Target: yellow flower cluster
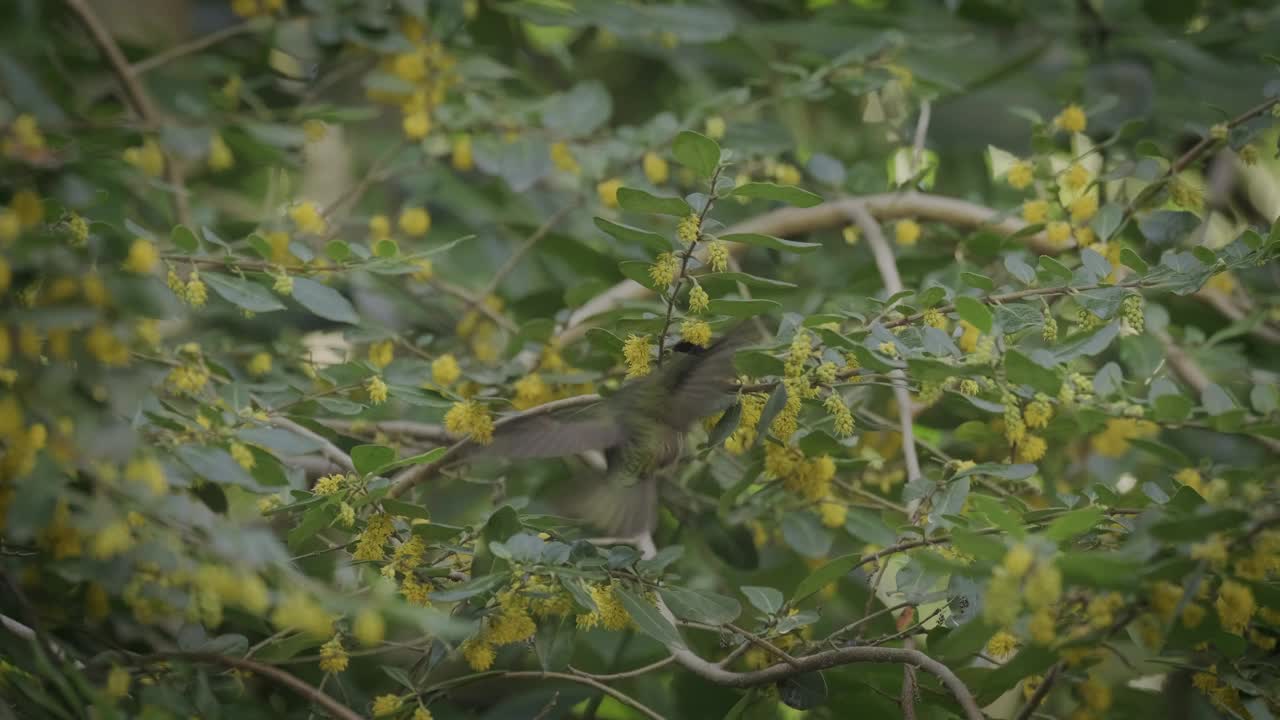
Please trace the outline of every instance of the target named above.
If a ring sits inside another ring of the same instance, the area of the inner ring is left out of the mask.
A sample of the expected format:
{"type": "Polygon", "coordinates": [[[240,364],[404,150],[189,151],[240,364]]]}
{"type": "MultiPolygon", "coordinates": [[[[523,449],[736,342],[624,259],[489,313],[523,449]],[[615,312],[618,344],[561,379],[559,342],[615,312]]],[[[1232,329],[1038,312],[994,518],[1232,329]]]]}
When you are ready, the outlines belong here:
{"type": "Polygon", "coordinates": [[[666,182],[669,177],[669,168],[666,160],[654,152],[650,151],[643,156],[642,163],[643,172],[651,184],[656,185],[660,185],[666,182]]]}
{"type": "Polygon", "coordinates": [[[402,700],[399,696],[392,694],[385,694],[376,697],[371,708],[374,717],[386,717],[395,714],[400,708],[402,704],[402,700]]]}
{"type": "Polygon", "coordinates": [[[1108,457],[1119,457],[1125,454],[1130,447],[1130,440],[1146,438],[1156,435],[1159,431],[1159,426],[1149,420],[1127,418],[1109,418],[1103,431],[1091,437],[1090,442],[1092,449],[1099,454],[1108,457]]]}
{"type": "Polygon", "coordinates": [[[834,460],[825,454],[815,458],[806,458],[800,450],[775,443],[768,443],[765,449],[765,469],[772,476],[781,480],[785,489],[789,492],[811,502],[819,501],[829,495],[831,482],[837,472],[834,460]]]}
{"type": "Polygon", "coordinates": [[[474,169],[474,159],[472,139],[470,135],[465,133],[457,136],[453,139],[451,149],[451,163],[454,169],[460,172],[466,172],[474,169]]]}
{"type": "Polygon", "coordinates": [[[365,383],[364,388],[369,398],[370,404],[377,405],[384,403],[388,398],[389,389],[382,377],[378,375],[374,375],[367,379],[365,383]]]}
{"type": "Polygon", "coordinates": [[[853,433],[856,426],[851,412],[839,394],[832,392],[824,401],[824,407],[833,418],[835,434],[840,437],[850,437],[853,433]]]}
{"type": "Polygon", "coordinates": [[[342,644],[340,636],[334,635],[331,639],[322,645],[319,652],[320,656],[319,667],[322,672],[329,673],[338,673],[346,670],[349,663],[349,657],[342,644]]]}
{"type": "Polygon", "coordinates": [[[455,435],[469,435],[471,439],[480,444],[485,445],[492,441],[494,424],[491,416],[485,407],[472,400],[468,400],[455,403],[445,415],[444,422],[446,430],[455,435]]]}
{"type": "Polygon", "coordinates": [[[1257,605],[1251,590],[1247,585],[1230,580],[1222,582],[1214,606],[1217,612],[1223,629],[1230,633],[1242,635],[1250,620],[1257,610],[1257,605]]]}
{"type": "Polygon", "coordinates": [[[698,241],[701,230],[700,217],[696,214],[690,214],[679,221],[677,228],[677,238],[683,245],[690,245],[698,241]]]}
{"type": "Polygon", "coordinates": [[[899,246],[908,247],[916,245],[921,234],[921,228],[918,223],[909,219],[900,221],[895,224],[895,241],[899,246]]]}
{"type": "Polygon", "coordinates": [[[272,356],[266,352],[260,352],[254,354],[250,359],[246,368],[250,375],[254,377],[261,377],[271,372],[273,363],[272,356]]]}
{"type": "Polygon", "coordinates": [[[991,637],[986,644],[986,653],[993,658],[998,660],[1010,656],[1016,651],[1019,644],[1017,638],[1013,635],[1005,630],[1001,630],[991,637]]]}
{"type": "Polygon", "coordinates": [[[844,525],[847,515],[847,506],[843,503],[829,499],[821,502],[818,507],[819,517],[823,525],[830,528],[838,528],[844,525]]]}
{"type": "Polygon", "coordinates": [[[327,230],[327,221],[314,202],[306,201],[293,204],[288,211],[289,217],[300,232],[307,234],[319,236],[325,234],[327,230]]]}
{"type": "Polygon", "coordinates": [[[680,269],[680,262],[672,252],[665,252],[658,255],[653,265],[649,268],[648,273],[654,285],[663,290],[674,281],[680,269]]]}
{"type": "Polygon", "coordinates": [[[448,387],[458,380],[461,375],[461,370],[456,358],[451,354],[447,353],[439,356],[433,360],[431,365],[432,381],[442,387],[448,387]]]}
{"type": "Polygon", "coordinates": [[[1024,160],[1019,160],[1009,167],[1006,174],[1006,180],[1012,188],[1020,190],[1029,187],[1034,180],[1034,167],[1031,162],[1024,160]]]}
{"type": "Polygon", "coordinates": [[[722,272],[726,271],[728,267],[729,253],[727,246],[722,242],[718,240],[714,240],[707,245],[707,260],[708,264],[714,272],[722,272]]]}
{"type": "Polygon", "coordinates": [[[738,426],[734,431],[725,441],[724,445],[727,451],[735,455],[741,454],[751,447],[757,437],[757,427],[762,415],[768,396],[763,393],[747,393],[740,396],[739,400],[741,407],[738,426]]]}
{"type": "Polygon", "coordinates": [[[615,208],[619,206],[617,195],[619,190],[623,185],[622,179],[613,178],[600,182],[597,186],[597,193],[599,200],[604,207],[615,208]]]}
{"type": "Polygon", "coordinates": [[[299,629],[318,639],[332,636],[334,618],[316,601],[299,590],[287,595],[271,614],[271,623],[279,629],[299,629]]]}
{"type": "Polygon", "coordinates": [[[630,615],[622,604],[615,587],[611,582],[588,584],[587,590],[596,609],[589,613],[580,614],[576,621],[578,628],[583,629],[589,629],[599,626],[609,630],[620,631],[632,627],[633,621],[630,615]]]}
{"type": "Polygon", "coordinates": [[[208,371],[201,362],[196,361],[184,363],[170,370],[166,378],[166,385],[172,393],[182,395],[194,396],[200,393],[209,381],[210,375],[208,371]]]}
{"type": "Polygon", "coordinates": [[[394,527],[390,516],[385,513],[377,513],[370,517],[365,528],[358,537],[356,547],[353,553],[354,559],[361,561],[381,561],[384,557],[384,547],[394,532],[394,527]]]}
{"type": "Polygon", "coordinates": [[[369,363],[379,370],[383,369],[391,363],[394,357],[394,341],[390,339],[374,343],[368,348],[367,356],[369,363]]]}
{"type": "Polygon", "coordinates": [[[165,157],[159,145],[152,138],[145,138],[141,145],[125,149],[122,156],[125,162],[134,167],[149,177],[158,177],[163,174],[165,166],[165,157]]]}
{"type": "Polygon", "coordinates": [[[681,329],[681,333],[682,339],[695,345],[703,347],[710,347],[712,336],[712,331],[710,325],[705,321],[692,318],[688,318],[682,322],[681,329]]]}
{"type": "Polygon", "coordinates": [[[366,93],[371,100],[399,107],[403,117],[402,127],[407,137],[413,140],[420,140],[428,135],[432,128],[432,113],[445,99],[448,92],[458,81],[455,58],[449,54],[440,42],[428,39],[426,26],[416,18],[407,15],[402,22],[401,31],[412,47],[385,54],[379,66],[381,71],[395,76],[413,88],[407,91],[369,88],[366,93]]]}
{"type": "Polygon", "coordinates": [[[1053,122],[1056,127],[1068,133],[1080,133],[1084,132],[1087,126],[1087,116],[1083,109],[1077,104],[1070,104],[1061,111],[1055,118],[1053,122]]]}
{"type": "Polygon", "coordinates": [[[412,237],[421,237],[426,235],[431,227],[431,216],[425,208],[410,206],[402,209],[398,219],[398,225],[401,231],[412,237]]]}
{"type": "Polygon", "coordinates": [[[154,270],[159,261],[159,253],[152,241],[142,238],[137,238],[131,243],[124,265],[124,270],[139,274],[148,274],[154,270]]]}
{"type": "Polygon", "coordinates": [[[334,494],[341,490],[346,482],[346,476],[342,474],[332,474],[318,478],[313,487],[313,491],[316,495],[325,496],[334,494]]]}

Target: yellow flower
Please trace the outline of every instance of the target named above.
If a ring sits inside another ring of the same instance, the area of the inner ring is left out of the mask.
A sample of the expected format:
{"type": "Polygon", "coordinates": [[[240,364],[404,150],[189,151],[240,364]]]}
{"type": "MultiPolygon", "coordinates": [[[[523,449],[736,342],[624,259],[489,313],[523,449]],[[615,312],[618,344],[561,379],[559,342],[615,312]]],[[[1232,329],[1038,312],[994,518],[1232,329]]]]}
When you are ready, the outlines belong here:
{"type": "Polygon", "coordinates": [[[1045,440],[1039,436],[1027,434],[1018,444],[1016,458],[1019,463],[1034,463],[1042,459],[1047,449],[1047,444],[1045,440]]]}
{"type": "Polygon", "coordinates": [[[1095,676],[1091,676],[1088,680],[1080,684],[1078,688],[1085,705],[1093,710],[1100,711],[1108,709],[1112,702],[1112,696],[1110,688],[1104,684],[1095,676]]]}
{"type": "Polygon", "coordinates": [[[660,185],[666,182],[669,177],[669,169],[667,161],[655,153],[651,151],[645,154],[642,161],[643,172],[651,184],[656,185],[660,185]]]}
{"type": "Polygon", "coordinates": [[[208,150],[208,154],[207,161],[209,166],[213,171],[218,172],[229,169],[235,165],[235,159],[230,148],[225,141],[220,135],[215,133],[211,138],[208,150]]]}
{"type": "Polygon", "coordinates": [[[461,371],[456,359],[452,354],[447,353],[437,357],[431,364],[432,378],[433,382],[443,387],[447,387],[453,384],[461,376],[461,371]]]}
{"type": "Polygon", "coordinates": [[[474,637],[463,643],[461,650],[469,666],[476,672],[483,672],[492,667],[496,654],[493,647],[487,643],[478,641],[474,637]]]}
{"type": "Polygon", "coordinates": [[[391,229],[390,222],[387,216],[382,214],[378,214],[371,217],[368,222],[368,226],[370,234],[374,240],[379,240],[389,238],[391,229]]]}
{"type": "MultiPolygon", "coordinates": [[[[415,710],[411,720],[433,720],[433,715],[427,708],[419,706],[415,710]]],[[[469,0],[474,5],[476,0],[469,0]]]]}
{"type": "Polygon", "coordinates": [[[1018,543],[1008,550],[1002,562],[1004,569],[1013,577],[1020,578],[1027,574],[1036,559],[1033,552],[1026,544],[1018,543]]]}
{"type": "Polygon", "coordinates": [[[822,524],[827,527],[832,528],[838,528],[843,526],[845,522],[847,514],[847,508],[844,504],[837,502],[825,501],[819,504],[819,513],[822,524]]]}
{"type": "Polygon", "coordinates": [[[1034,180],[1034,167],[1029,161],[1021,160],[1011,165],[1006,174],[1006,180],[1011,187],[1019,190],[1024,189],[1030,186],[1034,180]]]}
{"type": "Polygon", "coordinates": [[[368,648],[381,644],[385,636],[385,622],[380,613],[368,608],[363,608],[357,615],[353,624],[353,634],[360,643],[368,648]]]}
{"type": "Polygon", "coordinates": [[[266,352],[260,352],[253,355],[250,360],[247,367],[249,374],[255,377],[260,377],[271,372],[272,366],[272,356],[266,352]]]}
{"type": "Polygon", "coordinates": [[[1061,221],[1054,221],[1047,224],[1046,229],[1046,236],[1050,243],[1058,247],[1062,247],[1068,244],[1071,239],[1071,227],[1067,222],[1061,221]]]}
{"type": "Polygon", "coordinates": [[[474,162],[472,140],[470,134],[462,134],[455,137],[452,144],[451,155],[451,163],[455,170],[462,172],[471,171],[474,166],[474,162]]]}
{"type": "Polygon", "coordinates": [[[1072,223],[1079,224],[1087,222],[1094,217],[1098,209],[1098,196],[1096,192],[1091,192],[1082,195],[1071,202],[1069,210],[1072,223]]]}
{"type": "Polygon", "coordinates": [[[614,208],[618,207],[618,201],[617,197],[618,191],[623,185],[622,179],[613,178],[600,182],[597,186],[597,192],[600,202],[607,207],[614,208]]]}
{"type": "Polygon", "coordinates": [[[850,411],[840,396],[833,391],[824,402],[824,406],[833,418],[835,434],[840,437],[848,437],[853,434],[855,427],[854,419],[850,411]]]}
{"type": "Polygon", "coordinates": [[[146,274],[152,272],[159,261],[159,254],[154,244],[149,240],[142,238],[136,238],[131,245],[123,268],[128,271],[139,274],[146,274]]]}
{"type": "Polygon", "coordinates": [[[200,277],[197,271],[193,269],[189,273],[187,281],[183,291],[183,298],[188,304],[194,308],[198,308],[202,307],[206,304],[208,296],[208,291],[207,287],[200,277]]]}
{"type": "Polygon", "coordinates": [[[693,313],[701,313],[706,311],[709,307],[710,298],[705,289],[696,283],[690,291],[688,301],[689,311],[693,313]]]}
{"type": "Polygon", "coordinates": [[[991,637],[988,641],[985,648],[988,655],[996,659],[1002,659],[1014,653],[1018,646],[1018,639],[1007,631],[1001,630],[991,637]]]}
{"type": "Polygon", "coordinates": [[[328,132],[328,128],[324,121],[313,118],[303,121],[302,128],[307,142],[314,143],[319,142],[325,138],[328,132]]]}
{"type": "Polygon", "coordinates": [[[246,470],[252,470],[256,464],[256,459],[248,447],[243,444],[233,442],[228,449],[232,457],[240,466],[246,470]]]}
{"type": "Polygon", "coordinates": [[[431,129],[431,121],[428,113],[424,110],[418,110],[405,115],[402,122],[402,128],[406,136],[413,140],[420,140],[426,137],[429,133],[431,129]]]}
{"type": "Polygon", "coordinates": [[[912,220],[901,220],[895,224],[895,241],[900,245],[906,247],[913,246],[917,243],[921,233],[921,229],[918,223],[912,220]]]}
{"type": "Polygon", "coordinates": [[[22,225],[17,213],[11,209],[4,208],[0,210],[0,242],[7,244],[15,240],[20,234],[22,229],[22,225]]]}
{"type": "Polygon", "coordinates": [[[797,185],[801,182],[802,178],[800,170],[796,167],[788,163],[779,163],[775,168],[773,174],[774,178],[779,184],[790,185],[797,185]]]}
{"type": "Polygon", "coordinates": [[[402,702],[401,698],[392,694],[384,694],[376,698],[373,704],[372,709],[374,717],[383,717],[391,715],[398,711],[401,706],[402,702]]]}
{"type": "Polygon", "coordinates": [[[369,399],[372,404],[377,405],[384,403],[388,397],[388,388],[381,376],[375,375],[367,380],[364,387],[369,396],[369,399]]]}
{"type": "Polygon", "coordinates": [[[446,430],[455,435],[468,435],[475,441],[482,445],[487,445],[492,441],[493,431],[493,421],[491,416],[483,406],[471,400],[465,400],[454,404],[446,414],[444,420],[446,430]]]}
{"type": "Polygon", "coordinates": [[[429,282],[434,276],[434,269],[433,262],[427,258],[419,258],[412,261],[417,269],[411,276],[414,280],[421,282],[429,282]]]}
{"type": "Polygon", "coordinates": [[[327,229],[327,222],[315,203],[307,201],[295,204],[289,208],[288,213],[289,217],[301,232],[313,235],[324,235],[327,229]]]}
{"type": "Polygon", "coordinates": [[[417,207],[406,207],[401,212],[398,222],[401,231],[412,237],[420,237],[426,235],[430,229],[431,223],[431,216],[425,208],[417,207]]]}
{"type": "Polygon", "coordinates": [[[728,267],[729,252],[724,243],[718,240],[714,240],[708,245],[707,252],[707,257],[708,263],[714,272],[724,272],[728,267]]]}
{"type": "Polygon", "coordinates": [[[1028,631],[1033,642],[1039,645],[1046,646],[1050,645],[1056,640],[1056,621],[1052,612],[1047,609],[1041,609],[1033,614],[1028,625],[1028,631]]]}
{"type": "Polygon", "coordinates": [[[674,281],[680,267],[680,263],[672,252],[665,252],[658,255],[653,265],[651,265],[648,271],[650,277],[655,286],[662,288],[669,286],[674,281]]]}
{"type": "Polygon", "coordinates": [[[107,696],[113,699],[121,699],[127,696],[131,683],[131,676],[128,670],[118,666],[113,666],[109,671],[106,684],[104,691],[107,696]]]}
{"type": "Polygon", "coordinates": [[[1062,591],[1062,578],[1061,573],[1054,565],[1045,563],[1040,565],[1032,572],[1027,580],[1024,590],[1024,597],[1028,605],[1034,609],[1038,609],[1046,607],[1059,599],[1062,591]]]}
{"type": "Polygon", "coordinates": [[[711,340],[712,332],[709,324],[704,321],[692,319],[686,319],[682,324],[681,329],[682,339],[696,345],[703,347],[709,347],[711,340]]]}
{"type": "MultiPolygon", "coordinates": [[[[550,156],[554,165],[560,170],[574,175],[578,174],[581,170],[580,166],[567,143],[562,140],[553,144],[550,149],[550,156]]],[[[608,203],[601,194],[602,202],[608,203]]],[[[617,181],[620,185],[622,181],[617,181]]]]}
{"type": "Polygon", "coordinates": [[[1066,188],[1077,191],[1082,189],[1089,183],[1090,177],[1088,170],[1076,162],[1070,166],[1063,176],[1062,182],[1066,188]]]}
{"type": "Polygon", "coordinates": [[[704,125],[704,134],[709,138],[715,140],[719,140],[723,138],[727,129],[725,120],[721,116],[716,115],[706,118],[704,125]]]}
{"type": "Polygon", "coordinates": [[[131,147],[126,149],[122,155],[125,162],[135,167],[149,177],[158,177],[164,172],[165,160],[163,152],[154,140],[147,137],[140,146],[131,147]]]}
{"type": "Polygon", "coordinates": [[[349,663],[349,656],[342,644],[340,636],[334,635],[331,639],[322,645],[319,652],[320,656],[319,667],[322,672],[329,673],[338,673],[346,670],[349,663]]]}
{"type": "Polygon", "coordinates": [[[552,389],[538,373],[532,373],[521,378],[514,383],[515,397],[512,402],[513,407],[518,410],[525,410],[546,403],[553,399],[552,389]]]}
{"type": "Polygon", "coordinates": [[[128,521],[115,521],[102,528],[94,535],[92,543],[92,551],[95,558],[100,559],[107,559],[118,555],[132,547],[133,543],[132,533],[128,521]]]}
{"type": "Polygon", "coordinates": [[[1080,133],[1085,131],[1087,124],[1087,116],[1081,107],[1076,104],[1070,104],[1057,115],[1054,120],[1054,125],[1063,130],[1070,133],[1080,133]]]}
{"type": "Polygon", "coordinates": [[[293,280],[291,276],[282,272],[281,274],[274,276],[272,290],[280,295],[291,296],[293,289],[293,280]]]}
{"type": "Polygon", "coordinates": [[[1244,629],[1249,623],[1249,619],[1253,618],[1253,612],[1257,610],[1257,604],[1253,599],[1253,591],[1246,585],[1238,583],[1233,580],[1226,580],[1217,593],[1217,600],[1212,602],[1223,629],[1230,633],[1238,635],[1244,633],[1244,629]]]}
{"type": "Polygon", "coordinates": [[[371,345],[368,350],[368,359],[371,365],[380,370],[388,366],[394,358],[394,342],[391,340],[385,340],[371,345]]]}
{"type": "Polygon", "coordinates": [[[608,630],[619,631],[632,627],[632,619],[630,615],[622,604],[615,587],[611,582],[589,584],[587,590],[597,609],[593,612],[578,616],[577,623],[579,628],[586,629],[599,625],[608,630]]]}
{"type": "Polygon", "coordinates": [[[685,245],[690,245],[694,243],[699,239],[701,230],[701,221],[698,215],[691,214],[682,218],[677,227],[677,237],[680,242],[685,245]]]}
{"type": "Polygon", "coordinates": [[[168,484],[163,467],[159,461],[152,457],[143,457],[130,460],[126,465],[124,475],[126,480],[145,486],[154,495],[161,495],[167,492],[168,484]]]}
{"type": "Polygon", "coordinates": [[[381,561],[384,556],[384,546],[394,532],[394,528],[390,516],[385,513],[378,513],[370,517],[364,529],[359,535],[356,547],[352,554],[354,559],[360,561],[381,561]]]}
{"type": "Polygon", "coordinates": [[[626,377],[630,379],[648,375],[650,371],[651,353],[651,347],[649,335],[642,335],[630,334],[623,343],[623,354],[626,367],[626,377]]]}

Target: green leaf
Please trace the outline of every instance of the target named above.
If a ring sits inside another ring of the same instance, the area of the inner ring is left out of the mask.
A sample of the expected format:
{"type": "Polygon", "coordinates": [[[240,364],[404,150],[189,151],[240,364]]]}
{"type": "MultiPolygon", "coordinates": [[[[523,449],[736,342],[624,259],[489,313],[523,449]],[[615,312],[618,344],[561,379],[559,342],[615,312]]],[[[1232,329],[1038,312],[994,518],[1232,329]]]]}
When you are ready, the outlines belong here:
{"type": "Polygon", "coordinates": [[[229,452],[220,448],[187,444],[177,446],[174,452],[178,459],[193,472],[211,483],[236,485],[257,490],[257,483],[247,471],[233,459],[229,452]]]}
{"type": "Polygon", "coordinates": [[[1127,589],[1137,587],[1140,583],[1144,564],[1141,560],[1107,552],[1087,552],[1066,554],[1058,558],[1056,563],[1068,584],[1079,584],[1098,588],[1127,589]]]}
{"type": "Polygon", "coordinates": [[[642,261],[623,261],[618,264],[619,271],[626,277],[646,288],[653,290],[658,289],[649,273],[649,269],[652,264],[642,261]]]}
{"type": "Polygon", "coordinates": [[[1056,360],[1061,363],[1083,356],[1091,356],[1099,354],[1109,346],[1119,333],[1120,323],[1116,320],[1094,331],[1075,335],[1065,340],[1053,349],[1053,353],[1056,360]]]}
{"type": "Polygon", "coordinates": [[[823,202],[821,197],[813,193],[794,186],[782,185],[766,182],[748,182],[735,188],[729,195],[749,198],[773,200],[804,208],[815,206],[823,202]]]}
{"type": "Polygon", "coordinates": [[[823,527],[813,513],[791,512],[783,515],[782,526],[783,538],[790,547],[798,553],[809,558],[821,558],[826,556],[830,550],[833,540],[831,533],[823,527]]]}
{"type": "Polygon", "coordinates": [[[1232,397],[1219,385],[1215,383],[1209,383],[1201,392],[1201,403],[1211,416],[1217,416],[1235,410],[1238,406],[1232,397]]]}
{"type": "Polygon", "coordinates": [[[707,591],[695,590],[672,586],[661,588],[660,593],[674,615],[682,619],[714,625],[721,625],[732,622],[741,614],[742,606],[735,598],[707,591]]]}
{"type": "Polygon", "coordinates": [[[1032,464],[981,463],[970,468],[957,472],[952,480],[975,475],[986,475],[1011,480],[1021,480],[1033,476],[1036,471],[1036,466],[1032,464]]]}
{"type": "Polygon", "coordinates": [[[293,280],[293,291],[292,295],[297,302],[317,316],[337,322],[360,324],[360,319],[351,303],[336,290],[308,278],[296,277],[293,280]]]}
{"type": "Polygon", "coordinates": [[[325,244],[325,255],[336,262],[342,262],[348,259],[351,255],[351,248],[347,243],[340,240],[332,240],[325,244]]]}
{"type": "Polygon", "coordinates": [[[931,656],[943,661],[962,661],[968,659],[975,653],[980,651],[995,633],[997,628],[985,624],[978,618],[951,630],[934,644],[932,633],[930,637],[931,656]]]}
{"type": "Polygon", "coordinates": [[[686,130],[678,134],[674,140],[672,149],[673,155],[678,162],[692,170],[701,177],[708,178],[713,175],[720,162],[721,150],[716,141],[696,132],[686,130]]]}
{"type": "Polygon", "coordinates": [[[961,273],[960,277],[963,282],[971,287],[988,292],[994,291],[995,285],[991,279],[983,275],[966,271],[961,273]]]}
{"type": "Polygon", "coordinates": [[[894,544],[897,540],[897,534],[876,512],[862,508],[849,508],[846,517],[845,529],[852,535],[868,543],[886,547],[894,544]]]}
{"type": "Polygon", "coordinates": [[[619,223],[600,217],[594,217],[593,221],[597,228],[624,243],[632,243],[641,245],[654,252],[664,252],[673,249],[670,241],[657,233],[619,223]]]}
{"type": "Polygon", "coordinates": [[[740,590],[753,606],[762,612],[768,614],[775,614],[784,606],[784,595],[775,588],[758,586],[742,586],[740,590]]]}
{"type": "Polygon", "coordinates": [[[1055,259],[1048,256],[1042,255],[1038,261],[1038,267],[1048,275],[1056,277],[1065,282],[1070,281],[1073,275],[1070,269],[1055,259]]]}
{"type": "Polygon", "coordinates": [[[200,276],[216,294],[234,305],[253,312],[271,312],[285,309],[284,305],[266,288],[251,281],[233,276],[215,272],[203,272],[200,276]]]}
{"type": "Polygon", "coordinates": [[[1214,533],[1241,527],[1248,521],[1249,515],[1241,510],[1224,509],[1158,522],[1150,530],[1152,537],[1169,542],[1187,542],[1201,540],[1214,533]]]}
{"type": "Polygon", "coordinates": [[[956,313],[964,320],[975,326],[981,333],[991,333],[993,319],[991,311],[978,299],[968,296],[958,296],[955,301],[956,313]]]}
{"type": "Polygon", "coordinates": [[[430,463],[436,460],[446,452],[447,448],[443,447],[437,447],[429,451],[397,460],[377,467],[372,471],[376,474],[382,474],[390,470],[405,467],[430,463]]]}
{"type": "Polygon", "coordinates": [[[404,517],[417,519],[430,520],[430,513],[425,507],[412,503],[392,498],[383,497],[380,502],[384,510],[393,515],[404,517]]]}
{"type": "MultiPolygon", "coordinates": [[[[1052,396],[1058,394],[1061,384],[1061,379],[1056,370],[1014,349],[1009,349],[1005,355],[1005,369],[1009,380],[1016,383],[1029,385],[1038,391],[1052,396]]],[[[1053,360],[1051,355],[1048,359],[1053,360]]]]}
{"type": "Polygon", "coordinates": [[[1120,258],[1121,263],[1141,275],[1145,275],[1150,270],[1149,266],[1135,251],[1127,247],[1121,249],[1120,258]]]}
{"type": "Polygon", "coordinates": [[[951,530],[951,541],[955,548],[965,554],[973,556],[976,560],[990,564],[994,564],[1000,561],[1007,551],[1004,544],[990,535],[982,534],[964,529],[957,526],[951,530]]]}
{"type": "Polygon", "coordinates": [[[685,200],[677,197],[659,197],[638,189],[622,187],[617,191],[617,198],[619,205],[622,209],[634,212],[661,214],[685,217],[693,213],[692,209],[685,200]]]}
{"type": "Polygon", "coordinates": [[[393,462],[396,456],[396,451],[389,447],[372,444],[357,445],[351,450],[350,455],[356,470],[363,475],[370,473],[393,462]]]}
{"type": "Polygon", "coordinates": [[[543,111],[543,125],[563,137],[579,137],[593,133],[607,122],[612,112],[612,99],[605,85],[595,79],[577,83],[568,91],[548,96],[543,111]]]}
{"type": "Polygon", "coordinates": [[[655,606],[626,587],[616,587],[615,592],[624,607],[631,616],[639,629],[667,647],[684,648],[684,644],[676,629],[667,618],[663,616],[655,606]]]}
{"type": "Polygon", "coordinates": [[[709,311],[714,314],[745,318],[767,315],[781,310],[781,305],[777,301],[761,299],[714,299],[709,302],[709,311]]]}
{"type": "Polygon", "coordinates": [[[699,282],[705,286],[720,282],[729,283],[741,283],[749,288],[766,289],[793,289],[799,286],[793,283],[749,274],[742,272],[701,273],[698,277],[699,282]]]}
{"type": "Polygon", "coordinates": [[[795,605],[811,595],[820,591],[824,588],[847,574],[861,563],[861,554],[854,553],[841,556],[831,560],[813,571],[798,584],[791,598],[791,604],[795,605]]]}
{"type": "Polygon", "coordinates": [[[802,253],[812,252],[822,247],[821,243],[812,243],[787,240],[773,236],[753,233],[735,233],[727,235],[719,236],[721,240],[768,248],[783,251],[802,253]]]}
{"type": "Polygon", "coordinates": [[[507,572],[483,575],[441,591],[430,593],[430,600],[437,602],[455,602],[477,596],[496,588],[507,581],[507,572]]]}
{"type": "Polygon", "coordinates": [[[1060,543],[1073,538],[1097,526],[1104,516],[1103,509],[1096,507],[1088,507],[1068,512],[1052,521],[1043,534],[1051,540],[1060,543]]]}
{"type": "Polygon", "coordinates": [[[198,251],[199,247],[199,241],[194,232],[184,225],[175,225],[170,234],[170,239],[173,244],[181,250],[188,253],[193,253],[198,251]]]}

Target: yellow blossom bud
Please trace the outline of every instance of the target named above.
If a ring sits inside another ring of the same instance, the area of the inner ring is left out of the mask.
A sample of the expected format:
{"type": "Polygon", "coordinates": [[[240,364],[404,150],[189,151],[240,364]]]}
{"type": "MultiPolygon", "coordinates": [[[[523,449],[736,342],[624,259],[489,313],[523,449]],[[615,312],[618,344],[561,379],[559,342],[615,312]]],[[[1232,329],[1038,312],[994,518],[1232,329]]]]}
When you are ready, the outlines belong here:
{"type": "Polygon", "coordinates": [[[401,210],[398,223],[401,231],[412,237],[420,237],[427,234],[431,225],[431,217],[427,210],[421,207],[407,207],[401,210]]]}
{"type": "Polygon", "coordinates": [[[667,161],[655,153],[651,151],[645,154],[642,161],[643,170],[646,177],[652,185],[660,185],[666,182],[669,177],[669,170],[667,161]]]}

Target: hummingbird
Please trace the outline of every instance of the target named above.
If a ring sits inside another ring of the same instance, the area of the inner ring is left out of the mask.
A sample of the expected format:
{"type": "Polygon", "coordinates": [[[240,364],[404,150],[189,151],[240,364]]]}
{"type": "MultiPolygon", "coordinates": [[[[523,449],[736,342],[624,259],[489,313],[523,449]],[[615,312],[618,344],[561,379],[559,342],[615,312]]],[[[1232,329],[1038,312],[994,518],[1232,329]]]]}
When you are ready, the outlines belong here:
{"type": "Polygon", "coordinates": [[[606,467],[603,478],[597,478],[570,500],[571,512],[617,537],[632,537],[657,529],[659,484],[673,474],[684,451],[686,434],[698,420],[723,409],[734,373],[732,355],[747,342],[746,324],[742,324],[706,348],[683,341],[673,346],[671,354],[655,373],[628,382],[607,398],[588,406],[534,415],[500,425],[485,452],[504,457],[529,459],[558,457],[596,450],[603,451],[606,467]]]}

